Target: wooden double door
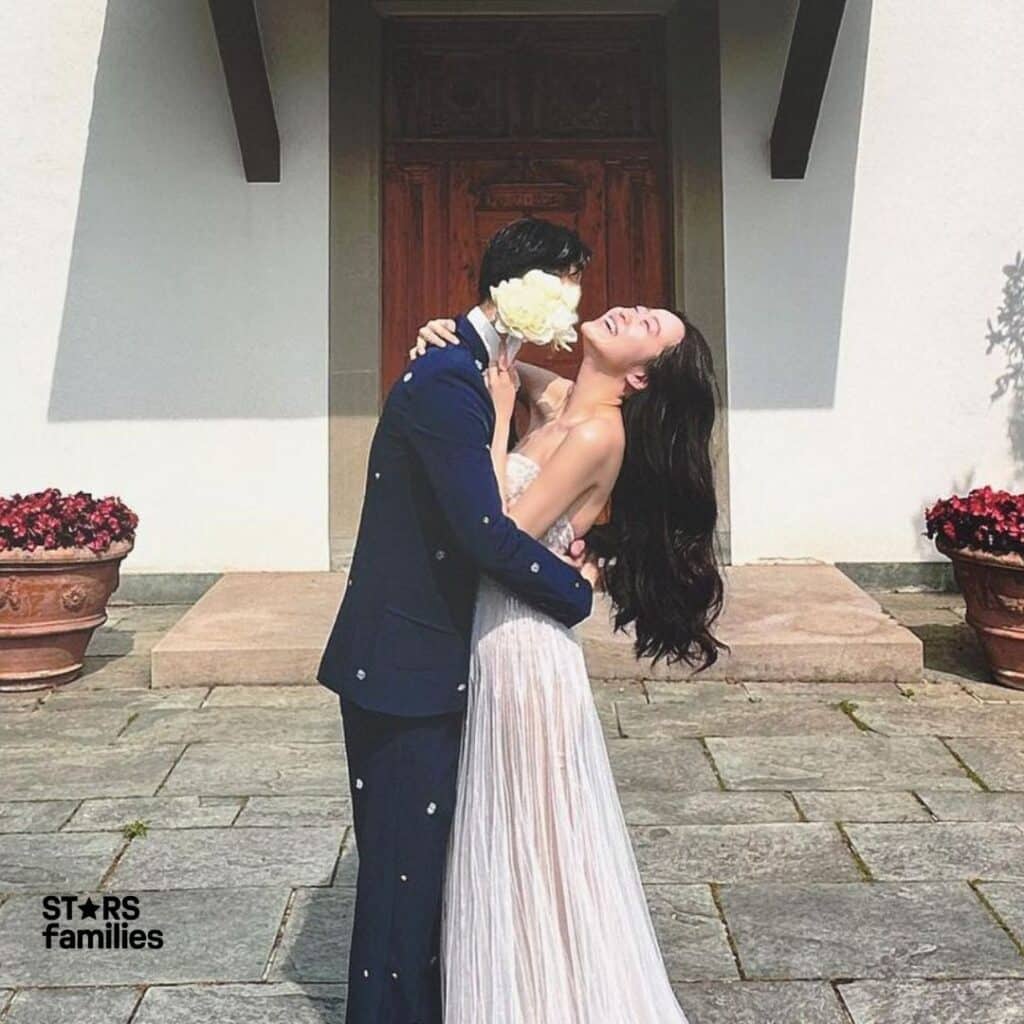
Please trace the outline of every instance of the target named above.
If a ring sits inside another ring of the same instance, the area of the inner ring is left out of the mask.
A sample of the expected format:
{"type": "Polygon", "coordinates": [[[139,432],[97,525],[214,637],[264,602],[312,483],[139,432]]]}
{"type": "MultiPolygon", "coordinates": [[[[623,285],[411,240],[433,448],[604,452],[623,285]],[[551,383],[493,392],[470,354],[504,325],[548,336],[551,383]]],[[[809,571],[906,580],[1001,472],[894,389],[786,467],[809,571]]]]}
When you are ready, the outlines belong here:
{"type": "MultiPolygon", "coordinates": [[[[396,20],[385,27],[385,143],[383,177],[383,316],[382,387],[385,392],[402,370],[418,326],[428,317],[465,311],[476,302],[478,270],[483,249],[496,230],[515,218],[531,214],[575,228],[595,254],[583,278],[582,321],[618,304],[667,305],[672,283],[662,22],[657,19],[453,19],[396,20]]],[[[522,356],[573,376],[580,352],[558,353],[530,346],[522,356]]]]}

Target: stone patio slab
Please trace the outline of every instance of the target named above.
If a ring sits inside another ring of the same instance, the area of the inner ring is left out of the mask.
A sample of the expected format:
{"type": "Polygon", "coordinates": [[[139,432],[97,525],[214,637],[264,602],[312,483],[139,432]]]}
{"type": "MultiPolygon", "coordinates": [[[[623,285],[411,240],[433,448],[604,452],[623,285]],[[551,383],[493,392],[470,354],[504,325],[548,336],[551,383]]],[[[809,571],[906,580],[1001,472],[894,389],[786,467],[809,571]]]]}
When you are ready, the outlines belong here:
{"type": "MultiPolygon", "coordinates": [[[[116,985],[199,982],[259,981],[269,955],[289,897],[288,887],[183,890],[137,893],[140,913],[136,927],[161,930],[163,943],[161,948],[46,950],[42,940],[39,898],[34,895],[12,896],[0,908],[0,986],[49,986],[116,985]]],[[[64,923],[78,931],[84,924],[78,919],[64,923]]],[[[95,922],[85,919],[84,926],[92,928],[95,922]]],[[[200,1017],[193,1020],[217,1020],[200,1017]]]]}
{"type": "Polygon", "coordinates": [[[187,610],[188,604],[129,604],[117,606],[116,623],[118,630],[133,632],[165,632],[176,624],[187,610]]]}
{"type": "Polygon", "coordinates": [[[668,974],[672,981],[738,979],[738,971],[728,943],[726,931],[708,886],[647,885],[644,890],[668,974]]]}
{"type": "Polygon", "coordinates": [[[101,627],[94,632],[89,642],[87,655],[94,657],[148,656],[157,642],[165,635],[164,629],[137,630],[123,629],[118,623],[101,627]]]}
{"type": "Polygon", "coordinates": [[[853,733],[857,728],[849,716],[836,705],[813,703],[768,702],[764,704],[728,700],[715,703],[681,702],[644,705],[622,703],[617,707],[620,732],[625,738],[669,738],[680,737],[809,735],[823,733],[853,733]]]}
{"type": "Polygon", "coordinates": [[[798,792],[793,796],[807,821],[877,822],[928,821],[932,820],[928,811],[914,795],[908,792],[844,791],[835,792],[815,791],[798,792]]]}
{"type": "Polygon", "coordinates": [[[181,751],[181,745],[120,745],[116,746],[80,745],[60,745],[45,743],[32,746],[0,748],[0,799],[10,800],[81,799],[90,797],[152,795],[165,777],[181,751]]]}
{"type": "Polygon", "coordinates": [[[1024,880],[1024,829],[1014,824],[986,823],[933,823],[915,824],[851,824],[846,830],[855,849],[876,879],[895,881],[964,879],[1005,880],[1024,880]]]}
{"type": "Polygon", "coordinates": [[[118,656],[88,656],[84,657],[83,672],[78,678],[68,685],[76,691],[92,691],[104,689],[148,689],[150,685],[150,653],[142,655],[118,656]]]}
{"type": "Polygon", "coordinates": [[[210,691],[208,687],[184,687],[171,690],[156,691],[137,687],[120,689],[114,687],[98,689],[77,689],[72,683],[71,686],[52,692],[41,708],[45,713],[74,710],[83,708],[94,709],[108,708],[132,714],[142,711],[176,708],[180,709],[199,708],[210,691]]]}
{"type": "Polygon", "coordinates": [[[591,678],[591,690],[595,703],[599,708],[617,703],[628,702],[644,705],[650,702],[643,681],[639,680],[604,680],[596,678],[591,678]]]}
{"type": "Polygon", "coordinates": [[[855,1024],[1000,1024],[1024,1024],[1024,981],[992,980],[988,981],[919,981],[915,982],[865,981],[841,985],[839,990],[855,1024]]]}
{"type": "Polygon", "coordinates": [[[45,744],[60,748],[70,745],[109,744],[113,742],[129,720],[129,712],[115,708],[83,709],[54,713],[38,710],[0,715],[0,749],[38,744],[45,744]]]}
{"type": "Polygon", "coordinates": [[[255,744],[275,735],[285,740],[290,736],[303,743],[340,743],[342,736],[340,713],[337,709],[258,707],[205,707],[185,710],[170,709],[144,710],[135,715],[120,737],[118,742],[185,743],[203,742],[255,744]]]}
{"type": "MultiPolygon", "coordinates": [[[[231,707],[258,707],[292,709],[297,708],[317,708],[340,713],[338,695],[320,685],[312,686],[303,684],[282,686],[238,685],[216,686],[209,690],[204,706],[208,708],[231,707]]],[[[161,690],[160,693],[174,693],[176,690],[161,690]]]]}
{"type": "Polygon", "coordinates": [[[753,979],[1024,977],[1024,957],[965,883],[896,883],[878,882],[841,884],[780,884],[723,886],[719,897],[746,976],[753,979]]]}
{"type": "Polygon", "coordinates": [[[945,737],[1024,736],[1024,703],[999,705],[977,703],[973,706],[935,703],[927,704],[921,701],[906,701],[902,703],[869,702],[857,707],[857,718],[874,731],[884,735],[940,736],[945,737]]]}
{"type": "Polygon", "coordinates": [[[992,682],[987,682],[974,679],[965,679],[962,684],[966,690],[979,700],[986,703],[1011,703],[1024,702],[1024,690],[1017,689],[992,682]]]}
{"type": "Polygon", "coordinates": [[[974,706],[978,703],[977,699],[964,688],[964,679],[959,676],[934,673],[926,667],[924,679],[911,683],[899,683],[899,689],[912,701],[940,701],[974,706]]]}
{"type": "MultiPolygon", "coordinates": [[[[921,677],[923,661],[921,640],[882,611],[878,603],[831,564],[806,565],[746,565],[725,567],[727,600],[717,632],[733,648],[704,677],[738,680],[913,680],[921,677]]],[[[315,672],[344,590],[346,574],[336,573],[226,573],[152,647],[153,687],[223,684],[314,683],[315,672]]],[[[629,635],[612,633],[608,602],[601,597],[591,618],[580,626],[589,672],[598,679],[688,679],[693,672],[686,666],[655,666],[635,660],[629,635]]],[[[97,641],[97,652],[116,642],[104,636],[97,641]]],[[[134,651],[146,633],[133,633],[131,647],[134,651]]]]}
{"type": "Polygon", "coordinates": [[[713,791],[690,793],[670,791],[657,792],[620,790],[619,795],[627,823],[634,825],[698,825],[751,824],[799,821],[799,816],[793,801],[782,792],[752,793],[713,791]]]}
{"type": "Polygon", "coordinates": [[[233,823],[243,803],[242,797],[157,796],[152,797],[104,798],[84,800],[64,827],[63,831],[120,831],[128,822],[143,821],[152,828],[181,828],[226,827],[233,823]]]}
{"type": "Polygon", "coordinates": [[[1024,884],[1017,882],[990,882],[978,885],[979,890],[995,912],[1013,935],[1022,949],[1022,955],[1024,955],[1024,884]]]}
{"type": "Polygon", "coordinates": [[[0,692],[0,716],[16,712],[24,712],[34,710],[41,705],[42,701],[46,698],[46,691],[33,691],[24,694],[13,692],[0,692]]]}
{"type": "Polygon", "coordinates": [[[855,735],[711,738],[706,742],[727,789],[848,790],[853,789],[910,790],[922,786],[938,789],[976,790],[975,785],[940,740],[933,738],[903,737],[891,738],[859,733],[855,735]]]}
{"type": "Polygon", "coordinates": [[[24,801],[0,802],[0,834],[19,832],[52,832],[58,830],[72,815],[78,805],[75,800],[53,800],[49,801],[24,801]]]}
{"type": "Polygon", "coordinates": [[[320,826],[344,824],[350,824],[352,819],[350,795],[347,791],[339,797],[310,796],[287,797],[254,796],[248,799],[234,824],[240,827],[320,826]]]}
{"type": "Polygon", "coordinates": [[[989,789],[1005,791],[1019,790],[1024,792],[1024,734],[1015,738],[958,738],[949,740],[949,746],[985,783],[989,789]]]}
{"type": "Polygon", "coordinates": [[[310,983],[344,983],[347,979],[348,956],[355,897],[353,890],[345,888],[314,889],[300,888],[295,891],[288,919],[268,972],[268,980],[310,983]]]}
{"type": "Polygon", "coordinates": [[[291,983],[269,984],[161,987],[157,986],[148,989],[134,1019],[133,1024],[252,1024],[345,1024],[346,987],[339,985],[299,985],[291,983]]]}
{"type": "Polygon", "coordinates": [[[654,679],[644,680],[642,685],[650,703],[657,704],[676,702],[699,702],[718,703],[724,701],[736,701],[742,703],[749,703],[751,698],[744,684],[718,679],[697,678],[693,679],[671,681],[654,679]]]}
{"type": "Polygon", "coordinates": [[[900,701],[906,699],[901,689],[893,682],[830,682],[818,680],[793,682],[748,682],[743,685],[750,698],[755,701],[782,701],[798,699],[802,702],[810,700],[836,704],[845,701],[858,702],[872,700],[900,701]]]}
{"type": "Polygon", "coordinates": [[[948,792],[924,790],[917,793],[938,820],[955,821],[983,821],[1024,823],[1024,793],[979,792],[975,793],[948,792]]]}
{"type": "Polygon", "coordinates": [[[349,827],[346,831],[343,839],[341,854],[337,863],[332,887],[341,888],[354,888],[357,882],[358,868],[358,853],[353,828],[349,827]]]}
{"type": "Polygon", "coordinates": [[[721,787],[698,739],[664,740],[643,740],[611,739],[606,743],[616,783],[620,789],[645,790],[653,792],[715,790],[721,787]]]}
{"type": "Polygon", "coordinates": [[[66,1022],[77,1024],[127,1024],[134,1008],[140,999],[140,992],[134,987],[85,987],[81,988],[59,988],[25,989],[16,993],[3,1024],[62,1024],[66,1022]]]}
{"type": "Polygon", "coordinates": [[[833,825],[821,823],[697,826],[644,826],[631,829],[634,849],[642,877],[649,883],[797,881],[855,881],[862,876],[839,832],[833,825]]]}
{"type": "Polygon", "coordinates": [[[0,834],[0,893],[30,892],[47,893],[96,887],[125,841],[121,836],[105,833],[70,834],[62,833],[0,834]]]}
{"type": "Polygon", "coordinates": [[[268,742],[263,744],[200,743],[190,746],[175,765],[162,789],[163,793],[173,794],[190,793],[205,795],[324,795],[337,797],[348,790],[347,773],[342,743],[319,743],[313,744],[268,742]]]}
{"type": "Polygon", "coordinates": [[[275,886],[325,885],[329,883],[340,848],[343,829],[338,827],[314,828],[256,828],[156,830],[133,841],[106,882],[109,890],[195,888],[217,888],[233,886],[275,886]]]}
{"type": "Polygon", "coordinates": [[[814,982],[745,982],[676,985],[675,992],[690,1024],[849,1024],[830,985],[814,982]]]}

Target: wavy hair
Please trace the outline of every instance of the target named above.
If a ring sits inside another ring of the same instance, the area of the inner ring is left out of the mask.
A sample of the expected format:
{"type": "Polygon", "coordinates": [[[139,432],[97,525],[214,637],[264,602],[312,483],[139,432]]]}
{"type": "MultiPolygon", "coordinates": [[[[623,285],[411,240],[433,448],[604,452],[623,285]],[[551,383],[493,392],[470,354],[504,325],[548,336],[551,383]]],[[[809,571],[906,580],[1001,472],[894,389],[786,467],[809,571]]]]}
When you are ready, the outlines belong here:
{"type": "Polygon", "coordinates": [[[665,350],[647,365],[648,386],[630,395],[622,404],[626,438],[623,465],[610,497],[608,521],[592,528],[587,541],[597,555],[607,559],[604,574],[605,588],[614,605],[616,631],[634,624],[636,655],[671,664],[682,661],[701,672],[717,660],[719,649],[730,649],[710,632],[723,604],[723,581],[717,564],[715,538],[717,507],[710,444],[719,394],[710,349],[699,329],[682,313],[675,312],[686,326],[683,341],[665,350]]]}

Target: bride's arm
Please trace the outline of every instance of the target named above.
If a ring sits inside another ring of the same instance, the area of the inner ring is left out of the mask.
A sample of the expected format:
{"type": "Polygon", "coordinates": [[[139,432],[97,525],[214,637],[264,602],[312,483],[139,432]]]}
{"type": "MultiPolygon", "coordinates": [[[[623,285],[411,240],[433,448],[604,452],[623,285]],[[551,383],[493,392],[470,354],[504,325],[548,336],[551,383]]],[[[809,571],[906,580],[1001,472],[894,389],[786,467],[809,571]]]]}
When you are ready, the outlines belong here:
{"type": "MultiPolygon", "coordinates": [[[[527,489],[510,507],[507,513],[521,530],[536,538],[541,538],[560,516],[572,509],[596,487],[601,490],[601,501],[593,503],[595,518],[617,476],[623,454],[623,437],[621,425],[609,420],[590,420],[573,428],[527,489]]],[[[578,525],[578,533],[584,533],[591,523],[578,525]]]]}
{"type": "MultiPolygon", "coordinates": [[[[502,416],[500,412],[496,415],[490,448],[491,460],[497,482],[504,512],[509,515],[508,495],[506,486],[507,452],[509,444],[510,428],[510,418],[502,416]]],[[[492,378],[488,376],[488,385],[494,394],[490,382],[492,378]]]]}
{"type": "MultiPolygon", "coordinates": [[[[572,381],[544,368],[523,362],[516,363],[521,383],[520,398],[527,406],[531,414],[531,429],[553,418],[561,409],[572,387],[572,381]]],[[[413,361],[424,354],[430,346],[443,347],[449,344],[460,344],[454,332],[454,320],[441,318],[427,321],[418,331],[416,342],[408,354],[413,361]]]]}
{"type": "Polygon", "coordinates": [[[518,397],[525,403],[531,414],[530,430],[538,426],[550,421],[559,414],[572,388],[572,381],[559,375],[548,369],[524,362],[517,362],[516,367],[518,371],[521,384],[518,397]]]}

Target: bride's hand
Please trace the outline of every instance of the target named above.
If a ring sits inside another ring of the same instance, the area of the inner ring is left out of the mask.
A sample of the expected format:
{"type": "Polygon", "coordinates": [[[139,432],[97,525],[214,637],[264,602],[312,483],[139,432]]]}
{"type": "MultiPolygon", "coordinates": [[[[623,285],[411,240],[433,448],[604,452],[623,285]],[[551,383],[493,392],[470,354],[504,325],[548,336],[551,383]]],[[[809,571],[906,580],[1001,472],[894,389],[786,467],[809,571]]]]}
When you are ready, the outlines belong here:
{"type": "Polygon", "coordinates": [[[511,419],[514,408],[518,383],[518,377],[513,369],[504,369],[500,367],[490,367],[485,371],[484,379],[492,398],[497,423],[508,423],[511,419]]]}
{"type": "Polygon", "coordinates": [[[410,360],[414,360],[425,353],[429,346],[444,348],[447,344],[459,344],[460,340],[455,333],[455,322],[451,319],[441,318],[430,320],[419,329],[416,342],[409,352],[410,360]]]}
{"type": "Polygon", "coordinates": [[[514,367],[509,365],[506,353],[505,343],[502,343],[502,349],[496,365],[488,367],[483,376],[495,406],[496,424],[509,423],[513,413],[519,381],[518,374],[514,367]]]}

